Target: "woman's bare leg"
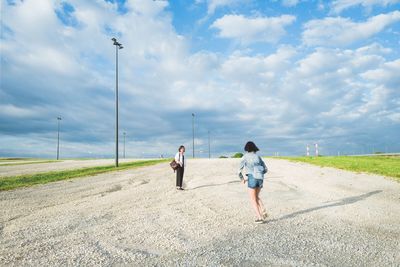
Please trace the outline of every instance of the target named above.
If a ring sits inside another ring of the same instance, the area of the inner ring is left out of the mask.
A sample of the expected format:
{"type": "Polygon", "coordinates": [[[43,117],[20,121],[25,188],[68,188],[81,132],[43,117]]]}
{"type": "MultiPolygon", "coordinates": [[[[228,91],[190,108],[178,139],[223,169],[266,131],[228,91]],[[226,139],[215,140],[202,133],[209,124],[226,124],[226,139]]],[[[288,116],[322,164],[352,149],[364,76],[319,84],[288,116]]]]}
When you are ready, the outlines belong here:
{"type": "Polygon", "coordinates": [[[264,215],[266,212],[265,206],[264,205],[260,197],[259,196],[261,189],[262,188],[256,188],[256,192],[257,202],[260,213],[260,214],[264,215]]]}
{"type": "Polygon", "coordinates": [[[251,203],[258,219],[262,219],[263,217],[261,212],[260,211],[257,199],[257,189],[255,189],[249,188],[249,194],[251,203]]]}

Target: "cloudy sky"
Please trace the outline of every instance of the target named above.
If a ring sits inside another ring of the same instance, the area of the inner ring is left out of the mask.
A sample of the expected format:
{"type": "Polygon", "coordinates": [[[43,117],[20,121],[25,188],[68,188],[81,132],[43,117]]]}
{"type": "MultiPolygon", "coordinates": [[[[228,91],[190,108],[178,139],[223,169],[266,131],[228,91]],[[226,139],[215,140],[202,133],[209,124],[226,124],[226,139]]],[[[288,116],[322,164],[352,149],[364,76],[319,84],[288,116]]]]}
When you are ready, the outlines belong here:
{"type": "Polygon", "coordinates": [[[186,145],[188,154],[192,153],[192,113],[195,113],[195,143],[197,156],[207,156],[209,130],[213,157],[241,151],[246,140],[254,140],[263,154],[304,155],[306,145],[318,143],[322,154],[367,153],[375,151],[400,152],[400,0],[336,0],[332,1],[304,0],[175,0],[168,1],[137,0],[1,0],[0,156],[56,157],[57,116],[61,116],[61,157],[112,157],[114,152],[115,102],[115,49],[110,38],[115,37],[125,46],[120,52],[120,140],[126,131],[126,154],[130,157],[146,157],[173,154],[180,144],[186,145]]]}

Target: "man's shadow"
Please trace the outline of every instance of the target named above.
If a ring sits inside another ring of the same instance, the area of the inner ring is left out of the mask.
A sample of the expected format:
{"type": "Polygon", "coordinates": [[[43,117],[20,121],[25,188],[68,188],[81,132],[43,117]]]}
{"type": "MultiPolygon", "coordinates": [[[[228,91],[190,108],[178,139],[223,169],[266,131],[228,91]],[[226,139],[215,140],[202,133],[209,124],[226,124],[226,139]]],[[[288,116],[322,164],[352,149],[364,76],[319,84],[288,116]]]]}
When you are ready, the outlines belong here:
{"type": "Polygon", "coordinates": [[[337,200],[330,204],[323,205],[299,211],[282,216],[282,217],[266,221],[269,223],[274,222],[275,222],[296,217],[296,216],[304,214],[318,210],[328,208],[346,205],[355,203],[356,202],[361,201],[371,196],[382,192],[382,190],[375,190],[377,191],[373,191],[357,196],[349,197],[337,200]]]}

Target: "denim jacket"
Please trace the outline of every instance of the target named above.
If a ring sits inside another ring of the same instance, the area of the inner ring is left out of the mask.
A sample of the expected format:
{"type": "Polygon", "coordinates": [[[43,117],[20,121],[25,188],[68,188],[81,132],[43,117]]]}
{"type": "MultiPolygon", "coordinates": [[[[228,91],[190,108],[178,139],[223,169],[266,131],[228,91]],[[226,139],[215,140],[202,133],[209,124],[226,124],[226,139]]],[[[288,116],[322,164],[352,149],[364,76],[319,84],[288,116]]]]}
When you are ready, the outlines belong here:
{"type": "Polygon", "coordinates": [[[241,161],[238,173],[241,180],[243,179],[242,172],[243,169],[245,169],[245,174],[254,176],[255,174],[255,167],[258,166],[262,166],[263,168],[262,175],[266,173],[267,173],[268,170],[266,165],[260,156],[253,152],[248,152],[242,157],[242,161],[241,161]]]}

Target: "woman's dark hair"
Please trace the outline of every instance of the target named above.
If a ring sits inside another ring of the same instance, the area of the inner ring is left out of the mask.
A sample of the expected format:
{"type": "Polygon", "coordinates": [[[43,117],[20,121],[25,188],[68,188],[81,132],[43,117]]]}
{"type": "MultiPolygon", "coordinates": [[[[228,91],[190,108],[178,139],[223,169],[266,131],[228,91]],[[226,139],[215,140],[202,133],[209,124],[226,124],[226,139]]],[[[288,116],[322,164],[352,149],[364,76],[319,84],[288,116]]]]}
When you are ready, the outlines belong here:
{"type": "Polygon", "coordinates": [[[253,143],[255,142],[250,141],[248,142],[247,142],[244,148],[245,151],[250,152],[255,152],[259,151],[258,147],[253,143]]]}
{"type": "Polygon", "coordinates": [[[182,145],[178,148],[178,151],[179,153],[182,148],[184,149],[186,148],[182,145]]]}

